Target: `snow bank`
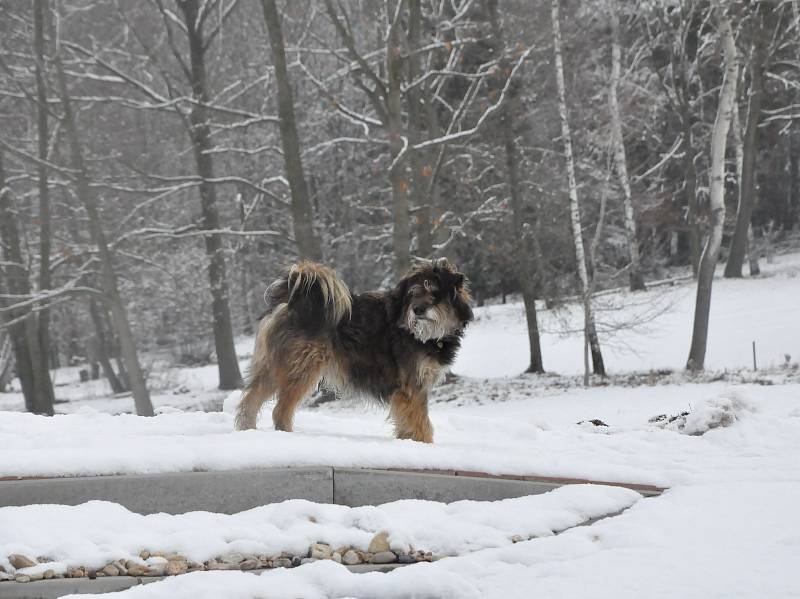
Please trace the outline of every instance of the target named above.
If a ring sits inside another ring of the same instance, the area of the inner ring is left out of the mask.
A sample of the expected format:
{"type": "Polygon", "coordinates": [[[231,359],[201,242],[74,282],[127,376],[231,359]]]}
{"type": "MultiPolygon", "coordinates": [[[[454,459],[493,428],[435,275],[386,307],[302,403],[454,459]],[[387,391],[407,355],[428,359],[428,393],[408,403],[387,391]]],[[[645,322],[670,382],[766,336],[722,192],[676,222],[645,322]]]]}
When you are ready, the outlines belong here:
{"type": "Polygon", "coordinates": [[[577,527],[557,536],[546,537],[427,564],[411,565],[386,574],[353,575],[340,565],[320,561],[289,570],[272,570],[259,576],[236,572],[195,573],[99,597],[106,599],[144,599],[279,598],[330,599],[342,597],[508,599],[542,597],[617,599],[701,599],[730,597],[784,599],[800,597],[800,580],[794,575],[800,548],[800,512],[795,508],[800,492],[800,481],[767,485],[744,482],[689,486],[669,491],[660,497],[642,500],[618,517],[607,519],[588,527],[577,527]]]}
{"type": "Polygon", "coordinates": [[[460,501],[450,504],[416,500],[406,500],[380,505],[354,508],[296,500],[263,506],[233,515],[199,512],[174,515],[161,513],[146,516],[134,513],[115,503],[92,501],[77,506],[39,505],[0,508],[0,565],[10,568],[5,556],[13,554],[48,557],[54,564],[45,564],[20,571],[51,568],[58,572],[70,567],[84,566],[99,568],[114,560],[136,560],[143,549],[179,554],[196,563],[233,553],[279,556],[283,552],[304,557],[311,543],[320,542],[335,547],[351,547],[366,551],[376,532],[387,531],[391,549],[401,554],[422,550],[438,556],[457,555],[481,549],[512,544],[512,537],[548,536],[591,519],[618,512],[634,504],[641,495],[628,489],[596,485],[569,485],[544,494],[491,502],[460,501]]]}

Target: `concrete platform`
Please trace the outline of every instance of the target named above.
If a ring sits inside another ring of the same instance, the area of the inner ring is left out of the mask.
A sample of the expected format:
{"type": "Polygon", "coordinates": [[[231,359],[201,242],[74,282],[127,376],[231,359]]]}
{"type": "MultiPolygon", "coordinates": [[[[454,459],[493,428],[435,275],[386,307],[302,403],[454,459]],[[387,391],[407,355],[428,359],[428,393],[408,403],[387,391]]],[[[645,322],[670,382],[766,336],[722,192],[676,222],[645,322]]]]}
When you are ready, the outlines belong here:
{"type": "Polygon", "coordinates": [[[538,482],[490,477],[447,475],[419,472],[395,471],[360,469],[344,469],[337,468],[334,472],[333,503],[354,507],[385,503],[401,499],[421,499],[448,503],[464,499],[480,501],[491,501],[545,493],[562,485],[550,482],[538,482]]]}
{"type": "Polygon", "coordinates": [[[232,514],[262,505],[297,498],[323,503],[333,503],[333,469],[329,467],[314,468],[283,468],[204,472],[189,472],[69,478],[27,479],[0,481],[0,506],[13,506],[48,503],[75,505],[94,499],[116,502],[137,513],[146,514],[165,512],[176,514],[192,511],[207,511],[232,514]]]}
{"type": "Polygon", "coordinates": [[[474,472],[355,469],[319,467],[278,468],[222,471],[58,478],[12,479],[0,480],[0,507],[47,503],[74,505],[95,499],[116,502],[135,512],[145,514],[160,512],[176,514],[192,511],[209,511],[221,513],[235,513],[258,506],[298,498],[323,503],[334,503],[353,507],[378,504],[409,498],[448,502],[464,499],[488,501],[544,493],[566,484],[596,483],[623,486],[634,489],[646,496],[659,494],[663,489],[646,485],[611,482],[510,475],[506,476],[474,472]]]}

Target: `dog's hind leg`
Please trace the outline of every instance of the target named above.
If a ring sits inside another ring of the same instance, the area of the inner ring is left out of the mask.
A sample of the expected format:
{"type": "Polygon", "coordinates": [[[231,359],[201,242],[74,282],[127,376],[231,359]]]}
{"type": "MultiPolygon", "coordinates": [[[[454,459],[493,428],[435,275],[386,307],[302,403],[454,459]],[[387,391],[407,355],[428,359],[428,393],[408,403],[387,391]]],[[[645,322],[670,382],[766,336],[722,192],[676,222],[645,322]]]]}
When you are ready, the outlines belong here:
{"type": "Polygon", "coordinates": [[[278,401],[273,411],[273,422],[276,430],[291,432],[293,427],[293,420],[296,409],[303,398],[311,391],[318,382],[329,354],[328,350],[323,344],[305,341],[298,343],[288,351],[278,368],[277,376],[278,380],[278,401]]]}
{"type": "Polygon", "coordinates": [[[395,425],[395,436],[400,439],[410,439],[421,442],[433,443],[433,428],[428,415],[427,393],[420,391],[399,391],[392,395],[390,407],[390,415],[395,425]]]}
{"type": "Polygon", "coordinates": [[[257,379],[250,382],[247,387],[237,409],[235,420],[235,426],[236,430],[244,430],[256,428],[257,419],[262,406],[275,392],[275,386],[274,382],[268,373],[264,373],[257,379]]]}

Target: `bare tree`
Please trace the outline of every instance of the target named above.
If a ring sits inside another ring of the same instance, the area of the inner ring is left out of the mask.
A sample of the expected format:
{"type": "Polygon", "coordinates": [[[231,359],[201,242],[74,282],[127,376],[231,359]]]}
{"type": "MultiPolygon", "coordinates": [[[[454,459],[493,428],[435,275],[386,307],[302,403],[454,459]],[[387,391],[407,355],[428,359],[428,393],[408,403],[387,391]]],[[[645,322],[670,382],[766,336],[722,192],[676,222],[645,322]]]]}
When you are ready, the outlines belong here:
{"type": "MultiPolygon", "coordinates": [[[[535,269],[533,252],[528,241],[530,227],[526,226],[524,214],[519,171],[519,151],[513,124],[515,111],[519,111],[518,93],[517,89],[511,89],[507,100],[497,119],[505,155],[507,184],[511,207],[514,232],[516,241],[517,279],[521,289],[525,308],[529,342],[530,362],[526,372],[537,373],[544,373],[544,369],[536,307],[538,274],[535,269]]],[[[503,34],[498,13],[497,0],[488,0],[489,17],[491,22],[493,43],[499,62],[497,68],[501,74],[500,78],[503,85],[511,72],[511,65],[507,57],[503,34]]]]}
{"type": "Polygon", "coordinates": [[[261,0],[262,7],[269,38],[277,87],[280,135],[283,149],[284,166],[291,193],[291,207],[295,239],[300,256],[314,260],[320,260],[322,256],[321,248],[313,230],[313,217],[307,184],[303,168],[291,85],[286,63],[285,46],[280,17],[274,0],[261,0]]]}
{"type": "MultiPolygon", "coordinates": [[[[202,211],[202,227],[207,231],[204,240],[209,263],[208,269],[209,281],[212,298],[212,322],[217,360],[220,389],[235,389],[241,386],[241,375],[235,349],[228,294],[229,289],[223,250],[222,236],[217,231],[221,228],[216,196],[216,188],[213,182],[214,172],[207,109],[209,98],[205,60],[210,40],[204,37],[203,27],[211,9],[204,2],[201,7],[199,0],[183,0],[178,2],[183,18],[189,49],[189,67],[182,62],[183,70],[190,83],[193,99],[192,107],[189,113],[189,134],[191,139],[197,172],[201,179],[199,189],[202,211]]],[[[170,18],[165,12],[165,18],[170,18]]]]}
{"type": "Polygon", "coordinates": [[[709,198],[711,231],[702,255],[697,280],[697,289],[692,340],[686,368],[693,371],[703,370],[707,344],[710,307],[713,280],[722,240],[725,212],[724,190],[725,180],[725,159],[727,139],[735,102],[739,63],[731,23],[728,14],[729,4],[724,0],[718,0],[715,5],[718,21],[720,40],[724,48],[725,66],[723,81],[720,90],[718,104],[711,141],[710,194],[709,198]]]}
{"type": "Polygon", "coordinates": [[[594,374],[604,376],[606,374],[593,311],[589,277],[587,269],[581,221],[581,213],[578,195],[570,127],[568,118],[562,54],[562,40],[559,13],[559,0],[551,0],[551,11],[553,44],[555,59],[555,70],[558,93],[558,106],[561,125],[562,140],[568,177],[570,218],[578,279],[580,286],[585,318],[584,329],[584,339],[591,352],[594,374]]]}
{"type": "MultiPolygon", "coordinates": [[[[39,291],[51,289],[51,214],[48,173],[45,163],[48,157],[48,120],[47,93],[45,83],[45,20],[48,13],[45,0],[35,0],[33,5],[34,17],[34,49],[36,92],[37,138],[37,155],[40,160],[37,170],[37,177],[39,201],[39,257],[39,291]]],[[[41,363],[36,366],[47,372],[50,364],[50,313],[47,306],[43,306],[38,315],[38,328],[41,363]]]]}
{"type": "Polygon", "coordinates": [[[755,4],[752,17],[757,23],[752,34],[752,47],[747,66],[750,78],[745,129],[741,140],[742,152],[739,186],[739,194],[734,233],[730,243],[729,252],[724,273],[725,278],[741,278],[744,259],[749,245],[749,239],[752,235],[751,217],[755,199],[755,164],[758,151],[759,128],[764,91],[764,73],[767,67],[769,35],[766,27],[766,23],[773,6],[769,1],[755,4]]]}
{"type": "Polygon", "coordinates": [[[612,66],[608,97],[611,117],[612,137],[612,143],[614,150],[614,160],[619,181],[623,191],[624,220],[626,237],[630,261],[629,272],[629,284],[632,291],[645,290],[645,284],[640,262],[635,216],[632,199],[630,180],[628,175],[627,160],[623,135],[622,120],[617,91],[619,86],[621,66],[620,28],[619,23],[618,8],[616,0],[610,0],[608,9],[611,28],[611,44],[612,66]]]}
{"type": "MultiPolygon", "coordinates": [[[[41,355],[46,349],[41,347],[35,311],[31,311],[31,305],[24,305],[16,308],[0,305],[0,324],[9,329],[16,365],[17,373],[20,380],[27,410],[34,413],[53,415],[53,389],[48,369],[41,369],[42,360],[41,355]]],[[[0,151],[0,241],[2,241],[4,263],[2,284],[13,298],[27,298],[31,296],[29,274],[23,254],[23,249],[13,197],[7,182],[2,153],[0,151]]]]}
{"type": "Polygon", "coordinates": [[[90,176],[85,162],[84,153],[61,59],[57,52],[55,58],[55,62],[59,91],[63,112],[63,120],[70,151],[71,166],[74,174],[77,195],[86,210],[91,238],[96,245],[100,263],[104,297],[108,301],[114,325],[119,338],[121,350],[134,400],[137,416],[153,416],[154,412],[142,369],[139,360],[125,305],[120,294],[114,269],[113,258],[101,220],[96,196],[90,185],[90,176]]]}

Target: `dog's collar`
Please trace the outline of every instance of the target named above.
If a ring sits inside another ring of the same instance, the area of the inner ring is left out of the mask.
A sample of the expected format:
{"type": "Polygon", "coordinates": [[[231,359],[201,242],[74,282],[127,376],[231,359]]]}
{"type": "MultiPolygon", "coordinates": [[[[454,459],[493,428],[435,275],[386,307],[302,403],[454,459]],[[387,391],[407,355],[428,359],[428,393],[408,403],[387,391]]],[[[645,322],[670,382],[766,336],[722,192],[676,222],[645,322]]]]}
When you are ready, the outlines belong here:
{"type": "Polygon", "coordinates": [[[444,343],[441,339],[435,342],[438,349],[442,349],[444,345],[444,343]]]}

